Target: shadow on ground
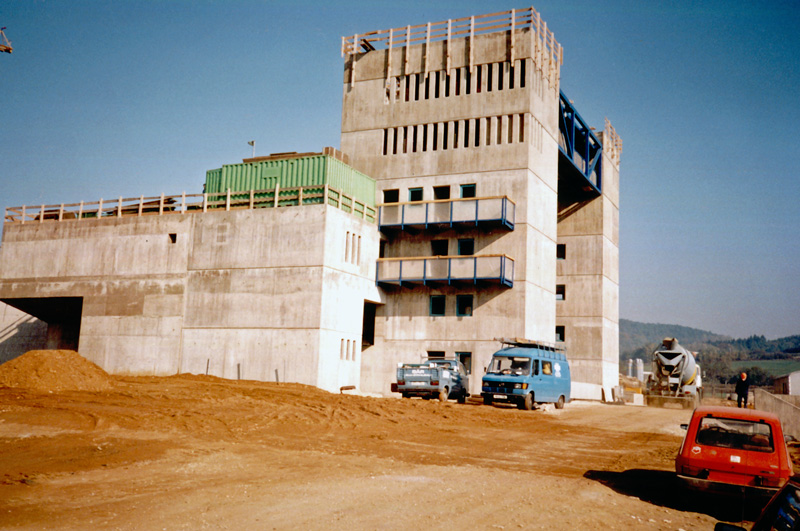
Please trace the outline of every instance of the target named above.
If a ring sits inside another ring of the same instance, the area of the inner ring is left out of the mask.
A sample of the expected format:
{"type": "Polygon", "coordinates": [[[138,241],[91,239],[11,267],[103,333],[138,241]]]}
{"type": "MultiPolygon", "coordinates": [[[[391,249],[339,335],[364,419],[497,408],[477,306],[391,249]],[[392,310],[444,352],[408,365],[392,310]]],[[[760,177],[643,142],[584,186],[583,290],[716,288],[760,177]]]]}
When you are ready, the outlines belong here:
{"type": "Polygon", "coordinates": [[[623,495],[636,497],[643,501],[676,510],[705,514],[720,521],[735,522],[754,522],[769,498],[761,498],[747,497],[743,494],[719,495],[689,491],[681,483],[674,472],[660,470],[632,469],[621,472],[590,470],[585,473],[584,477],[598,482],[623,495]]]}

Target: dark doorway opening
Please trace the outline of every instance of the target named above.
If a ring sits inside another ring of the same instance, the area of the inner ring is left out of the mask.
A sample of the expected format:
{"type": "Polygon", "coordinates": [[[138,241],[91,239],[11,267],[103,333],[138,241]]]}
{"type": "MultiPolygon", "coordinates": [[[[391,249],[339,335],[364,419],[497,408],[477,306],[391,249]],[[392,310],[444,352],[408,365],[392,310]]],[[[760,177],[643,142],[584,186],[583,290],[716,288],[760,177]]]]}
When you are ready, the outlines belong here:
{"type": "Polygon", "coordinates": [[[366,301],[364,303],[362,334],[362,349],[374,345],[375,339],[375,323],[377,304],[366,301]]]}
{"type": "Polygon", "coordinates": [[[2,302],[31,315],[48,324],[46,349],[53,349],[78,350],[83,300],[83,297],[51,297],[47,298],[24,298],[2,299],[2,302]]]}

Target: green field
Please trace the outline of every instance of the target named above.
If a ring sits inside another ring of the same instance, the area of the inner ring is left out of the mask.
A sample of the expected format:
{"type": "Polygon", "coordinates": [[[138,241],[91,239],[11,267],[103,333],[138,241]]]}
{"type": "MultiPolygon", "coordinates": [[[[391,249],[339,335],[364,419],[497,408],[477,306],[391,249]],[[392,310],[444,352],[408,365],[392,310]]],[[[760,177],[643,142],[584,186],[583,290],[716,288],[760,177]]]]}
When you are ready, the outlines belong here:
{"type": "Polygon", "coordinates": [[[731,367],[736,371],[745,370],[751,367],[758,367],[773,377],[782,376],[800,370],[800,360],[794,359],[784,359],[780,360],[753,360],[737,361],[731,362],[731,367]]]}

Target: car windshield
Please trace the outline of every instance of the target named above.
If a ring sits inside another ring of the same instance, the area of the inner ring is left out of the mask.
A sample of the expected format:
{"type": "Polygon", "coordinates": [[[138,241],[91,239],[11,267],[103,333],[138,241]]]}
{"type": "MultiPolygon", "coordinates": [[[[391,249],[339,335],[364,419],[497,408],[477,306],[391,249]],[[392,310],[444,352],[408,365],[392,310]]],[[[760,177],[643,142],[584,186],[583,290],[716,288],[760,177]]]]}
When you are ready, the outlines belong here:
{"type": "Polygon", "coordinates": [[[494,356],[486,372],[494,374],[503,374],[526,375],[530,374],[531,359],[526,357],[494,356]]]}
{"type": "Polygon", "coordinates": [[[766,452],[774,452],[774,447],[771,428],[768,424],[744,420],[709,417],[703,417],[699,426],[696,438],[696,444],[743,450],[766,452]]]}

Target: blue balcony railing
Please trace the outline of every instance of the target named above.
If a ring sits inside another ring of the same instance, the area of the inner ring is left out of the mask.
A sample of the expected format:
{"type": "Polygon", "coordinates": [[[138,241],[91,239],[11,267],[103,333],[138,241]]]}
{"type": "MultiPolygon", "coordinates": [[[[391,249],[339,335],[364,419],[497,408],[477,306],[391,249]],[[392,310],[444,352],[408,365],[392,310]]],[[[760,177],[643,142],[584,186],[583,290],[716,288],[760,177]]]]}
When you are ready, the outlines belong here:
{"type": "Polygon", "coordinates": [[[477,226],[502,227],[513,231],[515,220],[515,203],[507,197],[502,197],[493,197],[394,203],[379,204],[379,227],[381,231],[401,230],[422,230],[433,228],[473,227],[477,226]]]}
{"type": "Polygon", "coordinates": [[[514,273],[514,260],[506,255],[478,255],[474,256],[447,256],[404,258],[380,258],[377,263],[377,283],[387,285],[419,285],[438,284],[457,285],[496,284],[509,287],[513,287],[514,273]]]}

